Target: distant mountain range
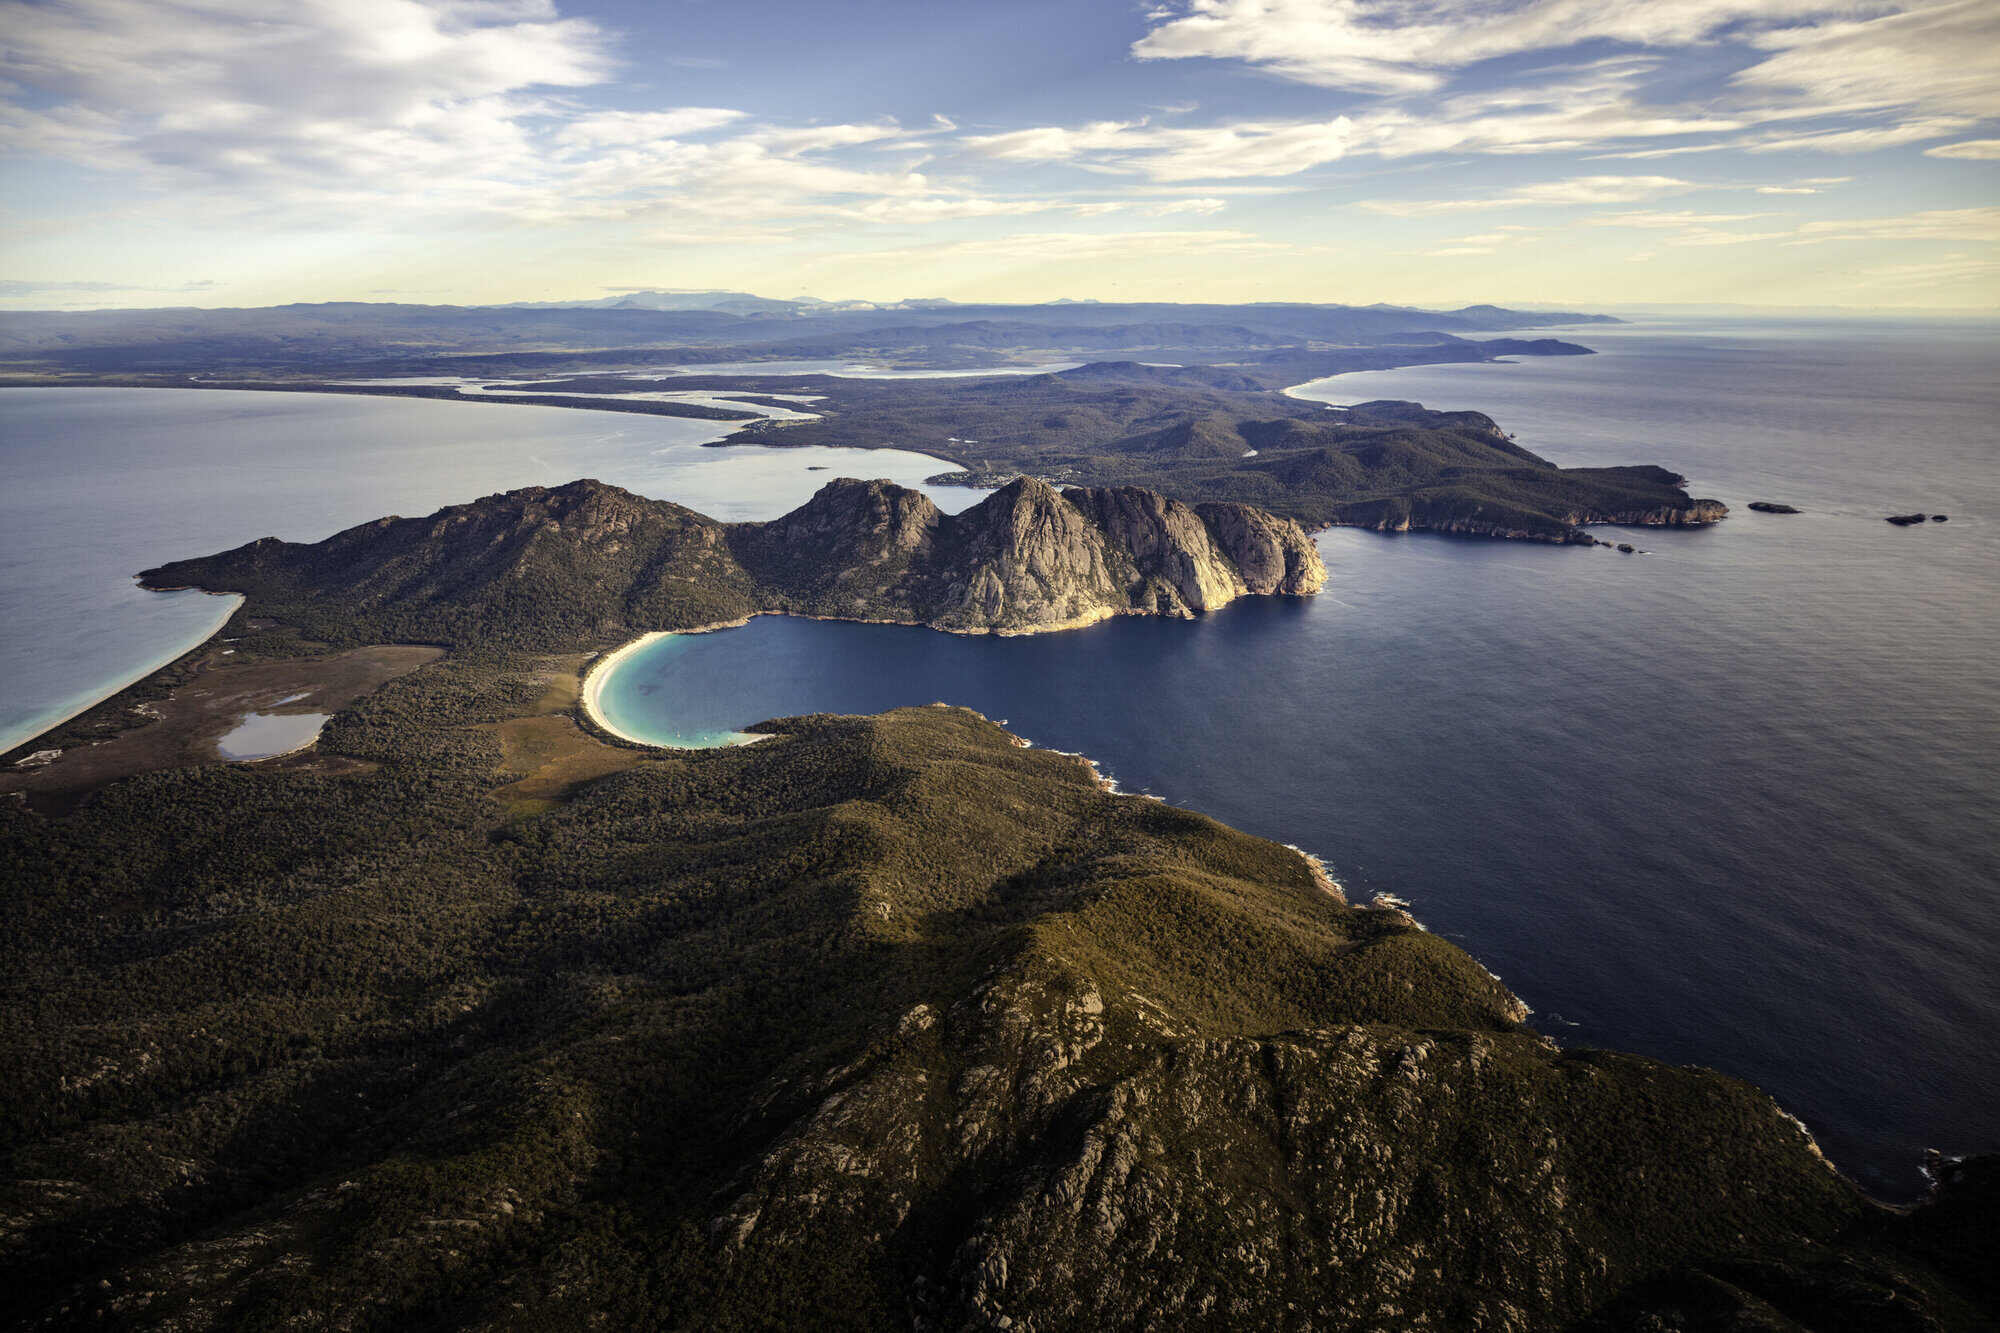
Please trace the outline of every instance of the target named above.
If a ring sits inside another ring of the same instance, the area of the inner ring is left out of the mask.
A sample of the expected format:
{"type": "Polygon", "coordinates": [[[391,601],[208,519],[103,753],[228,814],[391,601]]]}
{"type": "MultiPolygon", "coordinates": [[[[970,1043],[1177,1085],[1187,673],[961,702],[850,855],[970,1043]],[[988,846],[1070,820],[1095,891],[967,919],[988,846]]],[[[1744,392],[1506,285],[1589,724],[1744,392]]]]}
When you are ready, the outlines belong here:
{"type": "MultiPolygon", "coordinates": [[[[718,289],[656,289],[631,291],[593,299],[503,303],[502,309],[605,309],[671,311],[711,311],[746,316],[780,314],[802,317],[835,313],[964,310],[972,307],[946,298],[909,298],[895,301],[827,300],[806,296],[786,299],[718,289]]],[[[1442,311],[1377,302],[1362,308],[1339,305],[1308,307],[1329,310],[1362,310],[1422,321],[1468,321],[1467,327],[1490,331],[1555,323],[1619,322],[1609,316],[1521,311],[1483,304],[1442,311]]],[[[1039,306],[1106,309],[1107,303],[1094,299],[1058,298],[1050,301],[997,307],[1004,309],[1033,309],[1039,306]]],[[[1252,310],[1291,309],[1300,303],[1270,302],[1230,306],[1194,306],[1195,310],[1243,309],[1252,310]]]]}
{"type": "Polygon", "coordinates": [[[0,368],[20,373],[106,373],[256,370],[274,373],[435,373],[438,357],[584,353],[606,365],[645,351],[649,362],[891,355],[930,365],[994,364],[994,350],[1130,352],[1147,361],[1213,360],[1236,350],[1439,343],[1473,333],[1613,321],[1607,316],[1570,312],[1527,312],[1479,304],[1449,311],[1295,303],[1212,304],[1060,302],[1015,305],[909,300],[888,304],[773,300],[744,293],[647,291],[569,302],[466,307],[346,302],[235,309],[182,308],[0,313],[0,368]]]}
{"type": "Polygon", "coordinates": [[[620,309],[670,311],[710,310],[739,315],[787,314],[796,315],[859,311],[924,309],[947,307],[956,303],[941,299],[921,299],[883,303],[856,300],[830,301],[805,296],[789,299],[768,298],[738,291],[663,289],[659,290],[637,290],[594,299],[541,302],[511,302],[499,307],[509,309],[620,309]]]}

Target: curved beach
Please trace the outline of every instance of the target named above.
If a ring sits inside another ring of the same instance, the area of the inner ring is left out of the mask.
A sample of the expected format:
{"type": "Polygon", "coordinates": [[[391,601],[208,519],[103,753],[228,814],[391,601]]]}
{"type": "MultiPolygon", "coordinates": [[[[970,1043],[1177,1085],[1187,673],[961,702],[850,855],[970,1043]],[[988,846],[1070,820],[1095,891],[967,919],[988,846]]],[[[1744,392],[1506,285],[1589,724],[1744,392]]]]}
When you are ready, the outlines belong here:
{"type": "Polygon", "coordinates": [[[590,664],[580,685],[579,695],[581,707],[591,723],[609,735],[632,744],[657,747],[657,743],[630,734],[611,724],[600,705],[600,692],[611,671],[636,652],[668,634],[664,631],[648,632],[612,651],[601,655],[590,664]]]}
{"type": "Polygon", "coordinates": [[[707,632],[716,629],[737,627],[745,621],[735,621],[686,631],[650,631],[600,657],[590,664],[580,685],[579,694],[581,707],[591,723],[606,734],[634,745],[664,749],[708,749],[751,744],[767,738],[760,734],[729,732],[726,739],[710,743],[679,744],[634,735],[611,722],[604,709],[601,694],[615,670],[629,658],[659,640],[679,634],[707,632]]]}

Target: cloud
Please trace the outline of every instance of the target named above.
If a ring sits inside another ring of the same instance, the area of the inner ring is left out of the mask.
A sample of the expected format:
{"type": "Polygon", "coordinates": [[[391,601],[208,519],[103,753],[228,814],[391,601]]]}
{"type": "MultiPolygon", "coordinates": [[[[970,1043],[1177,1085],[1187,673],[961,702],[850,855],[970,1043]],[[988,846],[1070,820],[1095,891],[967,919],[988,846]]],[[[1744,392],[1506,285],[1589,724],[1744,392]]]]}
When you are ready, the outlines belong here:
{"type": "Polygon", "coordinates": [[[1131,48],[1141,60],[1205,58],[1241,61],[1301,82],[1378,94],[1422,93],[1440,88],[1449,72],[1492,58],[1600,41],[1643,47],[1684,47],[1724,33],[1845,17],[1888,7],[1841,0],[1649,0],[1645,3],[1592,4],[1571,0],[1539,0],[1504,6],[1451,0],[1190,0],[1152,13],[1155,26],[1131,48]]]}
{"type": "Polygon", "coordinates": [[[1121,146],[1122,136],[1144,125],[1145,121],[1103,121],[1072,129],[1060,127],[1039,127],[994,134],[966,136],[960,143],[975,154],[1005,161],[1026,162],[1047,162],[1072,160],[1097,150],[1121,146]]]}
{"type": "Polygon", "coordinates": [[[1735,213],[1699,213],[1688,210],[1668,211],[1633,210],[1592,216],[1584,220],[1592,225],[1628,227],[1652,229],[1670,229],[1737,222],[1767,217],[1771,214],[1759,212],[1735,213]]]}
{"type": "Polygon", "coordinates": [[[42,295],[124,293],[192,293],[210,290],[222,285],[214,280],[198,280],[172,286],[135,285],[105,281],[73,280],[56,281],[46,280],[0,280],[0,299],[14,299],[42,295]]]}
{"type": "Polygon", "coordinates": [[[10,38],[0,52],[0,76],[36,96],[15,99],[0,124],[0,143],[17,151],[53,153],[112,169],[159,171],[224,181],[276,174],[344,180],[462,170],[526,149],[525,119],[539,111],[541,94],[599,83],[612,67],[599,29],[534,3],[474,5],[428,4],[413,0],[303,0],[278,12],[249,0],[66,0],[31,4],[13,0],[0,8],[10,38]]]}
{"type": "Polygon", "coordinates": [[[890,158],[921,148],[924,135],[890,122],[755,126],[739,108],[693,106],[615,110],[583,105],[580,95],[610,81],[615,71],[611,37],[588,21],[559,17],[549,0],[301,0],[276,12],[254,0],[0,0],[8,34],[0,58],[0,152],[63,159],[122,175],[126,187],[151,187],[162,210],[179,207],[210,223],[225,210],[270,225],[331,226],[417,213],[544,223],[683,217],[683,229],[695,218],[849,207],[855,199],[923,197],[957,192],[890,158]]]}
{"type": "Polygon", "coordinates": [[[1599,205],[1635,202],[1700,188],[1697,183],[1664,176],[1587,176],[1523,186],[1499,197],[1420,200],[1371,199],[1359,201],[1359,206],[1370,211],[1397,217],[1415,217],[1512,207],[1599,205]]]}
{"type": "Polygon", "coordinates": [[[566,149],[594,149],[644,143],[696,134],[722,127],[744,118],[745,112],[724,108],[685,107],[647,112],[601,112],[580,116],[564,125],[554,136],[557,145],[566,149]]]}
{"type": "Polygon", "coordinates": [[[1664,239],[1666,245],[1678,247],[1701,246],[1723,246],[1788,238],[1794,234],[1788,231],[1757,232],[1753,233],[1731,232],[1705,227],[1696,227],[1664,239]]]}
{"type": "Polygon", "coordinates": [[[1229,229],[1122,232],[1043,232],[979,238],[918,247],[871,251],[844,257],[847,261],[873,266],[972,258],[1036,263],[1144,257],[1200,257],[1259,254],[1287,251],[1294,247],[1268,240],[1248,231],[1229,229]]]}
{"type": "Polygon", "coordinates": [[[1570,152],[1605,145],[1739,132],[1755,122],[1702,109],[1683,111],[1639,102],[1636,91],[1658,66],[1652,60],[1610,59],[1536,76],[1532,87],[1507,87],[1447,97],[1424,109],[1400,102],[1329,117],[1298,119],[1237,119],[1203,126],[1155,124],[1147,120],[1099,121],[1078,127],[1046,126],[966,137],[959,145],[973,155],[1017,162],[1073,164],[1093,171],[1144,176],[1160,181],[1221,180],[1292,175],[1352,157],[1394,159],[1461,152],[1514,156],[1570,152]]]}
{"type": "Polygon", "coordinates": [[[2000,139],[1981,139],[1936,146],[1924,150],[1924,156],[1937,158],[1986,161],[2000,160],[2000,139]]]}
{"type": "Polygon", "coordinates": [[[1961,117],[1913,121],[1892,125],[1765,136],[1737,144],[1752,153],[1807,151],[1835,153],[1873,152],[1961,133],[1976,123],[1961,117]]]}
{"type": "Polygon", "coordinates": [[[1912,108],[1932,116],[1983,119],[2000,116],[2000,9],[1986,0],[1947,0],[1943,2],[1841,6],[1851,12],[1838,20],[1777,27],[1751,34],[1750,45],[1771,55],[1733,76],[1735,86],[1760,95],[1795,99],[1824,112],[1912,108]]]}
{"type": "Polygon", "coordinates": [[[1793,233],[1798,243],[1864,240],[1943,240],[2000,243],[2000,206],[1942,210],[1927,210],[1909,214],[1863,219],[1824,219],[1805,222],[1793,233]]]}
{"type": "MultiPolygon", "coordinates": [[[[1382,100],[1317,127],[1238,127],[1238,137],[1290,139],[1295,159],[1308,156],[1300,141],[1316,136],[1322,148],[1312,165],[1361,152],[1390,157],[1439,152],[1528,153],[1607,148],[1606,156],[1657,157],[1740,148],[1756,152],[1870,152],[1958,134],[2000,114],[2000,7],[1987,0],[1653,0],[1606,4],[1559,0],[1499,4],[1478,0],[1182,0],[1149,14],[1153,27],[1131,49],[1140,60],[1212,59],[1237,61],[1295,80],[1382,100]],[[1684,109],[1662,101],[1648,84],[1671,57],[1699,49],[1701,65],[1714,66],[1718,47],[1743,64],[1716,94],[1684,109]],[[1553,68],[1510,73],[1510,86],[1454,94],[1459,72],[1487,60],[1551,52],[1553,68]],[[1563,58],[1585,44],[1619,53],[1581,64],[1563,58]],[[1700,136],[1710,141],[1651,145],[1638,141],[1700,136]]],[[[1171,159],[1176,145],[1153,146],[1171,159]]]]}
{"type": "Polygon", "coordinates": [[[2000,259],[1957,253],[1932,261],[1884,265],[1864,270],[1858,276],[1858,286],[1913,289],[1955,286],[2000,278],[2000,259]]]}

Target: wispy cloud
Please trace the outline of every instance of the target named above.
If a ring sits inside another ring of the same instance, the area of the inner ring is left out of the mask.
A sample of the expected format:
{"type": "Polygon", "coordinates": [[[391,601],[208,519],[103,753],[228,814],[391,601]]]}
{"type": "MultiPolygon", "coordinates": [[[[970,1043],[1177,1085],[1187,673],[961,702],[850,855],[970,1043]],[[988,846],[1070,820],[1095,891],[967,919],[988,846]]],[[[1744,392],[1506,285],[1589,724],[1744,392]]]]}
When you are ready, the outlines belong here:
{"type": "Polygon", "coordinates": [[[1900,215],[1860,219],[1826,219],[1804,222],[1794,234],[1798,241],[1814,243],[1855,240],[1925,240],[1976,241],[2000,245],[2000,207],[1989,206],[1959,209],[1926,210],[1900,215]]]}
{"type": "Polygon", "coordinates": [[[1585,220],[1592,225],[1660,229],[1669,229],[1733,223],[1772,216],[1765,212],[1707,213],[1684,210],[1665,211],[1655,210],[1633,210],[1591,216],[1585,220]]]}
{"type": "Polygon", "coordinates": [[[2000,139],[1979,139],[1931,147],[1924,150],[1924,156],[1938,158],[1981,161],[2000,160],[2000,139]]]}
{"type": "Polygon", "coordinates": [[[75,295],[197,293],[208,291],[222,285],[214,280],[197,280],[170,286],[138,285],[108,281],[86,280],[0,280],[0,300],[53,295],[75,295]]]}
{"type": "Polygon", "coordinates": [[[1433,3],[1369,3],[1365,0],[1189,0],[1154,12],[1156,26],[1131,48],[1141,60],[1202,58],[1240,60],[1305,83],[1379,93],[1425,92],[1439,87],[1449,71],[1498,57],[1601,40],[1637,46],[1685,46],[1708,38],[1727,28],[1846,17],[1858,8],[1841,0],[1658,0],[1644,4],[1587,5],[1568,0],[1540,0],[1504,7],[1449,0],[1433,3]]]}
{"type": "Polygon", "coordinates": [[[1693,182],[1665,176],[1594,176],[1572,178],[1521,187],[1501,196],[1423,200],[1373,199],[1359,201],[1359,206],[1370,211],[1397,217],[1417,217],[1514,207],[1600,205],[1636,202],[1702,188],[1693,182]]]}

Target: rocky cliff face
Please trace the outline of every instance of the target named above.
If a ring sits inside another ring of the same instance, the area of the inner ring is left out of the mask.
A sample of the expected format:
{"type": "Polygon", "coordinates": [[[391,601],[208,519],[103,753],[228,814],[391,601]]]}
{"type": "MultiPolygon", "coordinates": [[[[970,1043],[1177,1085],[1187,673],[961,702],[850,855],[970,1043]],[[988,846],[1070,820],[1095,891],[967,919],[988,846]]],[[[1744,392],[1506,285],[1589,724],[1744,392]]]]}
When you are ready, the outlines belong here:
{"type": "Polygon", "coordinates": [[[1193,506],[1138,488],[1074,489],[1059,493],[1045,482],[1024,476],[959,515],[940,515],[926,498],[887,482],[836,481],[800,511],[770,524],[743,525],[732,536],[740,558],[760,581],[781,591],[786,608],[812,614],[905,620],[961,631],[1017,632],[1081,624],[1117,614],[1193,615],[1249,594],[1308,595],[1322,587],[1325,572],[1311,541],[1297,524],[1247,507],[1223,504],[1193,506]],[[800,571],[815,567],[819,577],[801,577],[800,571]],[[842,558],[825,565],[829,550],[842,558]]]}
{"type": "Polygon", "coordinates": [[[230,552],[147,571],[148,587],[194,586],[245,593],[256,608],[332,641],[366,638],[464,643],[493,639],[522,644],[716,623],[768,611],[928,625],[956,631],[1018,633],[1080,625],[1115,614],[1192,615],[1247,594],[1310,595],[1325,581],[1318,555],[1297,523],[1233,503],[1190,506],[1134,487],[1061,494],[1042,481],[1022,477],[959,515],[943,515],[925,495],[884,481],[835,480],[797,510],[769,523],[729,524],[592,481],[505,493],[415,519],[378,519],[309,546],[264,539],[230,552]]]}
{"type": "Polygon", "coordinates": [[[1043,481],[1021,477],[951,520],[935,560],[924,572],[927,585],[912,589],[929,607],[928,622],[950,629],[1005,630],[1086,623],[1120,612],[1144,609],[1133,601],[1132,553],[1114,545],[1090,519],[1043,481]]]}

